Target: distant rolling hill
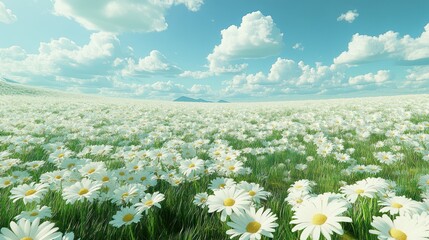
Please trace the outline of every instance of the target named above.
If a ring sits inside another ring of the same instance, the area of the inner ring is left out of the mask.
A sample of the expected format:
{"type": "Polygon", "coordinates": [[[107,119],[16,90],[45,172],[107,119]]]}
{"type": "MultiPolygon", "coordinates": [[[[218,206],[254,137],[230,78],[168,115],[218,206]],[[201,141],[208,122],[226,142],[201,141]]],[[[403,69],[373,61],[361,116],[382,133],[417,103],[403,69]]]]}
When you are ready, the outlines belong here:
{"type": "MultiPolygon", "coordinates": [[[[208,103],[212,103],[212,101],[210,101],[200,98],[196,99],[184,96],[182,96],[172,101],[179,102],[197,102],[208,103]]],[[[230,103],[227,101],[223,100],[219,100],[218,103],[230,103]]]]}
{"type": "Polygon", "coordinates": [[[34,96],[41,95],[53,95],[56,93],[53,91],[51,91],[34,87],[25,86],[18,83],[12,80],[3,78],[0,78],[0,95],[36,95],[34,96]]]}

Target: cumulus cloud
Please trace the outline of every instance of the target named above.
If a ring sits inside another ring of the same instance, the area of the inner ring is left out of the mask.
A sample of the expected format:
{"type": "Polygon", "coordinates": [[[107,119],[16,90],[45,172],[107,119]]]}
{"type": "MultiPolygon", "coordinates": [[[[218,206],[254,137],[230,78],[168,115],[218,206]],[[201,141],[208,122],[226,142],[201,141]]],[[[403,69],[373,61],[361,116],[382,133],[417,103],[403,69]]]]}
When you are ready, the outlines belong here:
{"type": "Polygon", "coordinates": [[[143,0],[114,0],[98,1],[76,0],[54,0],[54,13],[61,16],[64,16],[77,22],[86,28],[90,30],[112,32],[120,33],[121,32],[145,32],[162,31],[166,29],[168,25],[165,20],[165,14],[167,9],[174,5],[182,4],[192,11],[198,11],[204,0],[171,0],[165,1],[143,0]]]}
{"type": "Polygon", "coordinates": [[[209,70],[214,73],[239,72],[246,68],[246,64],[231,64],[231,61],[237,60],[257,58],[261,58],[278,54],[283,49],[283,35],[276,26],[271,16],[264,16],[261,12],[257,11],[248,14],[243,17],[240,26],[233,25],[221,31],[222,38],[220,44],[214,47],[213,52],[207,56],[209,63],[209,70]]]}
{"type": "Polygon", "coordinates": [[[137,62],[133,58],[128,58],[127,61],[126,67],[122,70],[122,74],[126,76],[146,75],[149,74],[153,75],[154,74],[168,75],[177,74],[181,72],[180,68],[170,63],[164,55],[157,50],[152,50],[149,55],[143,58],[139,58],[137,62]]]}
{"type": "Polygon", "coordinates": [[[376,73],[368,73],[363,75],[359,75],[354,77],[350,77],[348,81],[350,85],[358,85],[369,84],[374,83],[378,85],[382,84],[384,82],[388,81],[390,77],[390,71],[386,70],[380,70],[376,73]]]}
{"type": "Polygon", "coordinates": [[[115,57],[119,55],[118,51],[119,41],[113,34],[102,32],[91,34],[89,43],[83,46],[79,46],[71,40],[66,38],[62,38],[40,43],[38,53],[28,53],[19,46],[14,46],[0,50],[0,68],[5,69],[3,73],[12,77],[19,77],[22,79],[32,80],[34,76],[53,76],[60,77],[89,78],[93,76],[106,74],[111,69],[111,65],[115,57]]]}
{"type": "Polygon", "coordinates": [[[302,43],[297,43],[292,46],[293,49],[303,51],[304,49],[304,45],[303,47],[302,43]]]}
{"type": "Polygon", "coordinates": [[[103,32],[91,34],[89,43],[83,46],[79,46],[74,42],[67,38],[62,38],[40,43],[38,53],[28,53],[19,46],[14,46],[0,50],[1,59],[0,60],[0,68],[5,69],[2,73],[13,77],[26,77],[29,81],[34,76],[48,76],[81,78],[86,79],[96,75],[100,75],[104,74],[111,69],[111,64],[114,58],[117,54],[117,49],[119,42],[115,35],[103,32]]]}
{"type": "Polygon", "coordinates": [[[229,81],[225,81],[226,86],[224,90],[224,93],[230,96],[251,96],[258,97],[300,93],[301,94],[321,92],[324,88],[332,86],[339,86],[344,83],[345,78],[342,69],[338,69],[335,65],[327,66],[318,63],[314,66],[308,65],[301,61],[299,63],[289,59],[278,58],[274,64],[272,65],[268,74],[261,72],[253,74],[247,74],[243,73],[235,76],[229,81]]]}
{"type": "Polygon", "coordinates": [[[359,16],[359,12],[358,14],[357,10],[350,10],[345,13],[341,14],[337,19],[337,21],[345,21],[351,23],[359,16]]]}
{"type": "Polygon", "coordinates": [[[398,32],[389,31],[378,36],[372,36],[356,34],[353,37],[351,41],[348,45],[348,50],[343,52],[337,57],[334,59],[334,63],[339,64],[359,64],[385,60],[392,60],[405,65],[425,65],[429,64],[429,24],[427,24],[424,29],[423,33],[418,38],[413,38],[408,35],[406,35],[400,39],[398,32]]]}
{"type": "Polygon", "coordinates": [[[407,70],[407,73],[404,84],[400,87],[402,88],[413,89],[414,91],[417,89],[420,91],[427,91],[429,87],[429,66],[418,66],[407,70]]]}
{"type": "Polygon", "coordinates": [[[198,79],[202,79],[214,76],[215,75],[214,72],[206,71],[185,71],[178,75],[181,77],[186,78],[190,77],[188,78],[198,79]]]}
{"type": "Polygon", "coordinates": [[[108,87],[100,88],[99,91],[100,94],[111,96],[125,96],[133,98],[138,98],[142,97],[152,99],[158,99],[171,100],[180,96],[184,95],[192,97],[201,97],[205,99],[214,99],[218,98],[215,91],[208,85],[195,84],[190,87],[186,87],[185,85],[170,80],[168,81],[158,81],[151,83],[130,82],[124,81],[119,77],[114,77],[112,83],[113,81],[113,87],[108,87]]]}
{"type": "Polygon", "coordinates": [[[17,19],[16,15],[14,15],[10,9],[7,9],[3,2],[0,1],[0,22],[7,24],[10,24],[16,21],[17,19]]]}
{"type": "Polygon", "coordinates": [[[194,94],[203,95],[210,94],[212,92],[212,88],[208,85],[194,84],[189,90],[189,92],[194,94]]]}
{"type": "Polygon", "coordinates": [[[28,53],[18,45],[0,49],[0,62],[1,76],[24,83],[61,89],[75,90],[80,90],[86,93],[97,93],[98,89],[103,89],[102,92],[113,92],[112,88],[127,89],[128,93],[136,91],[143,92],[153,91],[158,93],[171,91],[176,92],[188,92],[182,85],[171,82],[160,82],[148,85],[139,85],[134,88],[122,88],[119,81],[142,82],[142,77],[149,78],[156,76],[175,76],[181,72],[180,68],[169,62],[158,50],[152,50],[148,56],[135,59],[131,48],[122,47],[118,38],[113,33],[100,32],[91,34],[88,44],[79,45],[69,39],[64,37],[40,43],[37,53],[28,53]]]}

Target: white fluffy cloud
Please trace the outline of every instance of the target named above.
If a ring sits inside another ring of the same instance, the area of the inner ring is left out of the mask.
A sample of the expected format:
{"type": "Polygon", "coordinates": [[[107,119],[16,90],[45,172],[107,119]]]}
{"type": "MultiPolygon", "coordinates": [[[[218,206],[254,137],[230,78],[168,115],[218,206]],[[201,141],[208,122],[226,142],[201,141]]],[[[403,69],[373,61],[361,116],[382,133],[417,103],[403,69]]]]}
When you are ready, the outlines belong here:
{"type": "MultiPolygon", "coordinates": [[[[142,77],[149,77],[163,75],[176,75],[181,72],[180,68],[172,64],[159,51],[154,50],[146,57],[136,59],[133,55],[130,48],[121,47],[119,39],[113,33],[100,32],[91,34],[88,44],[80,46],[68,38],[62,38],[40,43],[37,53],[28,53],[18,46],[0,49],[0,76],[31,84],[54,87],[62,89],[79,89],[88,93],[96,93],[101,88],[108,93],[114,84],[121,86],[116,82],[122,81],[141,82],[142,77]]],[[[153,91],[157,92],[170,91],[179,91],[185,87],[169,82],[160,82],[158,83],[136,88],[128,88],[128,93],[137,89],[141,92],[153,91]]]]}
{"type": "Polygon", "coordinates": [[[214,73],[209,71],[184,71],[178,76],[185,78],[202,79],[214,76],[214,73]]]}
{"type": "Polygon", "coordinates": [[[421,91],[427,91],[429,88],[429,66],[417,66],[407,71],[408,73],[406,76],[406,80],[403,85],[402,87],[405,88],[419,89],[421,91]]]}
{"type": "Polygon", "coordinates": [[[212,88],[208,85],[194,84],[189,90],[190,93],[201,95],[210,94],[212,92],[212,88]]]}
{"type": "Polygon", "coordinates": [[[101,1],[97,0],[93,1],[81,0],[54,0],[54,8],[55,14],[67,17],[74,20],[86,28],[90,30],[113,32],[145,32],[162,31],[166,29],[168,25],[165,20],[165,11],[174,5],[183,4],[191,11],[198,11],[204,0],[170,0],[166,1],[144,0],[111,0],[101,1]]]}
{"type": "Polygon", "coordinates": [[[374,83],[379,85],[389,80],[390,76],[390,72],[387,70],[379,70],[376,74],[372,73],[368,73],[363,75],[359,75],[354,77],[350,77],[348,81],[350,85],[361,85],[374,83]]]}
{"type": "Polygon", "coordinates": [[[221,31],[222,38],[220,44],[214,47],[213,52],[207,56],[209,63],[209,70],[215,73],[234,72],[238,72],[244,69],[247,65],[243,64],[238,64],[232,65],[230,61],[257,58],[261,58],[278,54],[283,47],[283,35],[276,26],[271,16],[264,16],[261,12],[257,11],[248,14],[243,17],[240,26],[233,25],[221,31]]]}
{"type": "Polygon", "coordinates": [[[341,14],[337,19],[337,21],[346,21],[350,23],[351,23],[359,16],[359,12],[358,14],[357,10],[350,10],[345,13],[341,14]]]}
{"type": "Polygon", "coordinates": [[[0,22],[7,24],[9,24],[15,22],[17,19],[16,15],[14,15],[10,9],[7,9],[3,2],[0,1],[0,22]]]}
{"type": "Polygon", "coordinates": [[[257,97],[281,95],[283,94],[306,93],[318,93],[323,91],[325,87],[334,86],[332,85],[339,86],[344,83],[344,79],[345,79],[343,71],[339,69],[335,65],[327,66],[318,63],[314,66],[307,65],[301,61],[297,63],[295,61],[288,59],[278,58],[271,68],[268,74],[261,72],[254,74],[240,74],[233,77],[231,81],[226,81],[226,88],[224,89],[224,93],[230,96],[253,96],[257,97]]]}
{"type": "Polygon", "coordinates": [[[303,51],[304,49],[304,45],[303,47],[302,43],[297,43],[292,46],[293,49],[303,51]]]}
{"type": "Polygon", "coordinates": [[[119,40],[113,35],[109,33],[99,32],[91,35],[89,43],[83,46],[79,46],[71,40],[66,38],[62,38],[40,43],[38,53],[28,53],[19,46],[14,46],[0,50],[0,68],[5,69],[2,74],[15,78],[30,80],[35,76],[45,76],[68,77],[87,79],[93,76],[106,74],[111,68],[115,57],[119,55],[118,50],[119,40]]]}
{"type": "Polygon", "coordinates": [[[219,99],[215,92],[209,85],[195,84],[190,87],[186,87],[185,85],[175,82],[171,81],[158,81],[151,83],[146,83],[128,82],[117,78],[113,78],[113,87],[107,87],[99,89],[99,93],[104,95],[125,97],[123,96],[132,97],[142,97],[147,98],[158,99],[171,100],[180,96],[184,95],[192,97],[200,97],[206,99],[219,99]]]}
{"type": "Polygon", "coordinates": [[[414,38],[408,35],[400,38],[398,33],[391,31],[385,33],[378,36],[372,36],[356,34],[353,37],[351,41],[348,45],[348,50],[341,53],[338,57],[334,59],[334,63],[339,64],[359,64],[384,60],[393,60],[403,64],[425,65],[429,64],[429,24],[427,24],[421,36],[414,38]]]}
{"type": "Polygon", "coordinates": [[[152,50],[148,57],[140,58],[137,62],[131,58],[127,59],[126,67],[122,71],[123,76],[143,75],[152,74],[150,75],[157,74],[166,75],[177,74],[181,72],[180,68],[170,63],[167,59],[163,54],[156,50],[152,50]]]}

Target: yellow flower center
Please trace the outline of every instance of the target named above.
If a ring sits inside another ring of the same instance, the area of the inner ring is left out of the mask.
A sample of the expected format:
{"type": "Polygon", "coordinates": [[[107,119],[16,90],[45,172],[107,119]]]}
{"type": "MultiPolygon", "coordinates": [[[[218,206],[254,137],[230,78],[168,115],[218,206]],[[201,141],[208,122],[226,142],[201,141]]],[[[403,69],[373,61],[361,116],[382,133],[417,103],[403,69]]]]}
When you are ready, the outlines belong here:
{"type": "Polygon", "coordinates": [[[403,205],[399,203],[397,203],[395,202],[390,205],[394,208],[398,208],[398,209],[403,207],[403,205]]]}
{"type": "Polygon", "coordinates": [[[88,193],[90,191],[86,188],[82,188],[78,193],[80,195],[84,195],[88,193]]]}
{"type": "Polygon", "coordinates": [[[102,179],[103,182],[106,182],[110,180],[111,179],[107,176],[104,176],[102,179]]]}
{"type": "Polygon", "coordinates": [[[134,215],[129,213],[125,215],[124,216],[122,220],[125,222],[129,222],[133,220],[134,216],[134,215]]]}
{"type": "Polygon", "coordinates": [[[227,161],[231,160],[232,158],[229,156],[228,156],[224,159],[227,161]]]}
{"type": "Polygon", "coordinates": [[[33,240],[33,238],[29,237],[24,237],[19,240],[33,240]]]}
{"type": "Polygon", "coordinates": [[[148,206],[152,206],[154,204],[153,200],[149,200],[145,202],[145,205],[148,206]]]}
{"type": "Polygon", "coordinates": [[[63,158],[64,156],[64,154],[62,153],[58,155],[58,158],[63,158]]]}
{"type": "Polygon", "coordinates": [[[202,198],[201,197],[200,202],[204,203],[208,200],[206,198],[202,198]]]}
{"type": "Polygon", "coordinates": [[[427,185],[429,185],[429,178],[426,182],[427,185]]]}
{"type": "Polygon", "coordinates": [[[129,193],[125,192],[127,193],[123,193],[121,196],[122,200],[123,199],[129,196],[129,193]]]}
{"type": "Polygon", "coordinates": [[[135,170],[137,170],[139,167],[137,165],[132,168],[135,170]]]}
{"type": "Polygon", "coordinates": [[[71,163],[69,164],[68,164],[67,168],[70,168],[68,169],[75,167],[75,164],[71,163]]]}
{"type": "Polygon", "coordinates": [[[132,176],[128,178],[129,181],[133,181],[134,180],[134,176],[133,178],[132,176]]]}
{"type": "Polygon", "coordinates": [[[315,225],[323,225],[326,221],[327,220],[327,216],[321,213],[317,213],[319,214],[315,214],[312,219],[312,223],[315,225]]]}
{"type": "Polygon", "coordinates": [[[393,228],[389,230],[389,234],[396,240],[407,240],[407,235],[405,233],[398,229],[394,228],[393,228]]]}
{"type": "Polygon", "coordinates": [[[297,203],[299,204],[303,202],[303,199],[297,199],[296,202],[297,203]]]}
{"type": "Polygon", "coordinates": [[[235,170],[235,166],[231,166],[228,168],[230,171],[234,171],[235,170]]]}
{"type": "Polygon", "coordinates": [[[96,169],[95,168],[91,168],[90,171],[89,169],[87,173],[90,174],[94,173],[96,169]]]}
{"type": "Polygon", "coordinates": [[[189,164],[188,168],[194,168],[196,166],[194,165],[196,164],[192,163],[190,164],[189,164]]]}
{"type": "Polygon", "coordinates": [[[365,192],[363,189],[358,189],[356,190],[355,191],[356,194],[361,194],[365,192]]]}
{"type": "Polygon", "coordinates": [[[294,188],[299,189],[303,187],[302,185],[298,184],[299,185],[295,185],[294,188]]]}
{"type": "Polygon", "coordinates": [[[4,180],[4,185],[10,185],[11,183],[11,181],[7,180],[5,182],[4,180]]]}
{"type": "Polygon", "coordinates": [[[36,194],[36,190],[32,189],[29,190],[25,192],[25,196],[29,196],[34,194],[35,192],[36,194]]]}
{"type": "Polygon", "coordinates": [[[55,176],[55,179],[59,179],[63,178],[59,175],[55,176]]]}
{"type": "Polygon", "coordinates": [[[34,216],[32,217],[37,216],[40,214],[37,212],[32,212],[31,211],[30,216],[34,216]]]}
{"type": "Polygon", "coordinates": [[[120,177],[121,176],[124,176],[125,174],[125,172],[119,172],[120,177]]]}
{"type": "Polygon", "coordinates": [[[140,178],[141,181],[145,181],[147,178],[144,176],[140,178]]]}
{"type": "Polygon", "coordinates": [[[259,222],[253,221],[251,222],[249,222],[246,227],[246,231],[250,233],[255,233],[259,231],[261,227],[261,224],[259,222]]]}
{"type": "Polygon", "coordinates": [[[223,183],[219,185],[219,188],[223,188],[227,185],[223,183]]]}
{"type": "Polygon", "coordinates": [[[235,204],[235,200],[231,198],[226,198],[223,203],[224,203],[224,206],[233,206],[235,204]]]}
{"type": "Polygon", "coordinates": [[[249,195],[253,197],[254,196],[256,195],[256,192],[252,190],[248,192],[249,195]]]}

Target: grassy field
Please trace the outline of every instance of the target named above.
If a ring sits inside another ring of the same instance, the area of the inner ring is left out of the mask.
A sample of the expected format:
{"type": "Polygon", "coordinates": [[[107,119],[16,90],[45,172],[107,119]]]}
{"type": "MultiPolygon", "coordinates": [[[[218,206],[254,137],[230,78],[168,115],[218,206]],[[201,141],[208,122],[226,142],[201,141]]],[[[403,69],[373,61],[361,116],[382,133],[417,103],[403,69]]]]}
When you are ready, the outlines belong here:
{"type": "MultiPolygon", "coordinates": [[[[277,218],[273,227],[275,231],[259,232],[265,240],[272,234],[274,239],[303,239],[303,229],[294,229],[298,224],[292,220],[307,221],[311,225],[322,228],[333,218],[330,214],[348,218],[352,221],[339,221],[341,234],[330,232],[331,239],[429,239],[429,95],[297,102],[229,104],[189,104],[107,99],[0,96],[0,227],[9,228],[10,222],[23,212],[46,206],[50,208],[50,213],[40,221],[51,221],[62,233],[73,232],[76,239],[229,239],[232,219],[251,209],[269,209],[277,218]],[[251,200],[242,211],[222,221],[220,212],[209,212],[217,193],[231,188],[238,189],[251,200]],[[134,212],[135,223],[125,221],[125,215],[121,215],[122,225],[117,227],[112,223],[113,217],[125,207],[135,210],[139,202],[150,209],[134,212]],[[90,193],[76,194],[82,198],[72,202],[66,192],[73,190],[69,187],[88,179],[95,190],[84,188],[90,193]],[[377,228],[373,223],[384,214],[396,224],[382,233],[369,233],[377,228]],[[29,183],[44,184],[41,191],[29,194],[28,189],[24,189],[24,195],[13,193],[29,183]],[[335,213],[328,213],[316,203],[326,198],[329,206],[336,204],[343,207],[335,213]],[[212,183],[217,178],[229,179],[236,184],[215,187],[212,183]],[[206,192],[208,197],[201,207],[194,203],[195,195],[206,192]],[[158,206],[146,203],[155,191],[162,195],[158,206]],[[243,182],[259,184],[251,194],[243,182]],[[317,205],[318,211],[307,213],[312,205],[317,205]],[[414,229],[401,223],[407,221],[414,224],[414,229]]],[[[242,228],[249,232],[261,230],[264,225],[257,225],[254,230],[247,225],[242,228]]],[[[326,239],[320,234],[307,239],[326,239]]]]}

